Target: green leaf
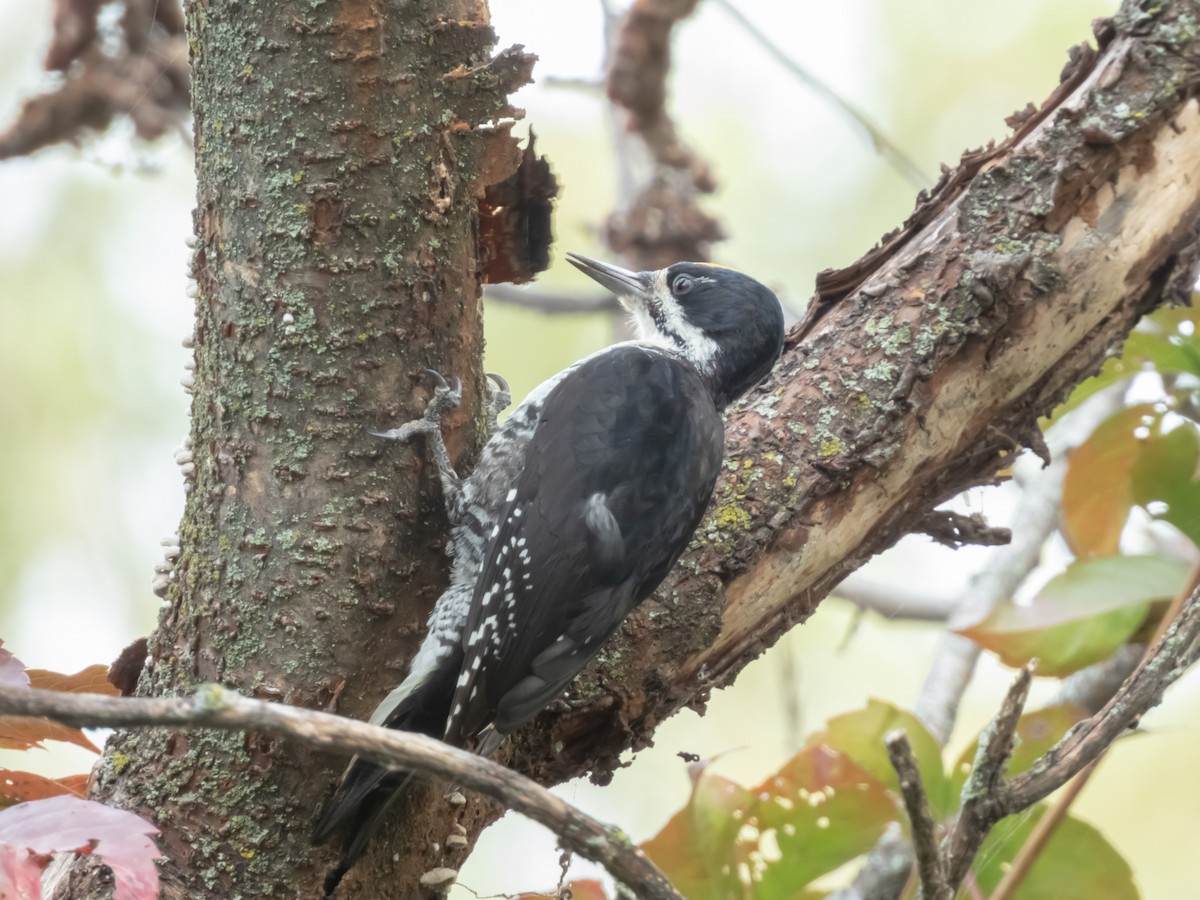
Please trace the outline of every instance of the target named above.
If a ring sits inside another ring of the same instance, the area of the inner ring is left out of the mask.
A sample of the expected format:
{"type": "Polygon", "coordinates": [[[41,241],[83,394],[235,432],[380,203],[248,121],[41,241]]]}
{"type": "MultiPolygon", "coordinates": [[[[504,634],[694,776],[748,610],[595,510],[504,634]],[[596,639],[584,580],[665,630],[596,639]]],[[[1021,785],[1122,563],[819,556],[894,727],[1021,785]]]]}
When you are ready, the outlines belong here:
{"type": "MultiPolygon", "coordinates": [[[[1015,900],[1139,900],[1140,896],[1129,865],[1114,847],[1093,827],[1068,815],[1060,824],[1016,892],[1015,900]]],[[[990,895],[1047,807],[1039,805],[1031,812],[1010,817],[1000,822],[982,845],[973,868],[980,896],[990,895]]],[[[971,896],[963,891],[960,898],[971,896]]]]}
{"type": "Polygon", "coordinates": [[[779,771],[754,790],[757,798],[753,818],[762,836],[775,841],[781,858],[767,860],[753,895],[756,900],[793,900],[799,891],[816,878],[833,871],[869,850],[899,813],[895,802],[882,783],[848,757],[826,746],[810,745],[797,752],[779,771]]]}
{"type": "Polygon", "coordinates": [[[1190,374],[1200,376],[1200,358],[1194,338],[1161,331],[1139,331],[1132,332],[1128,337],[1125,346],[1125,354],[1143,364],[1150,363],[1155,371],[1166,374],[1190,374]]]}
{"type": "Polygon", "coordinates": [[[662,870],[678,891],[691,900],[724,900],[727,896],[741,897],[746,890],[739,877],[738,868],[739,857],[736,840],[755,797],[750,792],[736,783],[707,771],[707,762],[688,767],[693,780],[693,790],[687,806],[676,814],[658,834],[641,845],[641,849],[662,870]]]}
{"type": "MultiPolygon", "coordinates": [[[[1006,771],[1010,777],[1026,770],[1058,741],[1069,729],[1089,715],[1088,710],[1073,704],[1057,704],[1029,712],[1020,718],[1016,731],[1018,742],[1008,763],[1006,771]]],[[[956,794],[960,794],[973,765],[978,745],[978,737],[959,758],[950,776],[956,794]]]]}
{"type": "Polygon", "coordinates": [[[1111,556],[1117,554],[1121,535],[1135,500],[1130,476],[1142,453],[1142,443],[1135,435],[1135,429],[1144,426],[1147,418],[1157,421],[1154,404],[1142,404],[1118,411],[1098,426],[1085,442],[1071,451],[1063,487],[1062,506],[1062,532],[1072,552],[1078,557],[1111,556]]]}
{"type": "Polygon", "coordinates": [[[1036,656],[1039,660],[1038,675],[1063,676],[1107,658],[1136,632],[1146,618],[1151,602],[1172,597],[1182,589],[1188,574],[1187,566],[1177,561],[1153,556],[1123,556],[1079,561],[1048,582],[1029,604],[1018,605],[1010,601],[1000,605],[981,623],[958,631],[997,655],[1007,664],[1020,667],[1036,656]]]}
{"type": "Polygon", "coordinates": [[[894,729],[905,729],[914,751],[925,790],[935,817],[942,820],[957,809],[956,797],[944,772],[940,746],[915,716],[881,700],[872,698],[865,709],[839,716],[829,720],[826,731],[809,738],[809,744],[821,744],[846,754],[869,773],[895,793],[899,793],[898,780],[888,758],[883,736],[894,729]]]}
{"type": "Polygon", "coordinates": [[[1158,429],[1141,443],[1139,458],[1132,471],[1130,481],[1132,498],[1139,504],[1146,506],[1151,515],[1176,527],[1200,547],[1200,484],[1195,480],[1200,459],[1200,441],[1195,427],[1190,424],[1183,424],[1164,434],[1158,429]],[[1158,504],[1165,504],[1164,508],[1158,508],[1158,504]]]}

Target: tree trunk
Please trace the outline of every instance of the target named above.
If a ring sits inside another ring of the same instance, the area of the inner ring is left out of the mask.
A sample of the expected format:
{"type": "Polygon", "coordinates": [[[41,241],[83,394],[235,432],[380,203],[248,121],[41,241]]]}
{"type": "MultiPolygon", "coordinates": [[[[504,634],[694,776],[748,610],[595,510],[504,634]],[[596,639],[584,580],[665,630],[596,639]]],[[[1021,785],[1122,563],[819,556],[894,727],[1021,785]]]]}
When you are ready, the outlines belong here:
{"type": "MultiPolygon", "coordinates": [[[[508,130],[475,127],[511,115],[506,95],[526,80],[531,60],[513,50],[491,61],[493,37],[484,0],[255,4],[216,0],[189,5],[197,165],[195,381],[191,434],[195,469],[181,530],[182,552],[138,688],[142,695],[186,694],[203,682],[219,682],[253,696],[365,718],[385,691],[399,681],[445,575],[445,520],[433,470],[423,464],[423,449],[384,444],[366,432],[419,416],[432,387],[425,366],[464,378],[464,404],[448,421],[451,455],[468,459],[477,448],[482,339],[474,198],[484,184],[510,175],[516,155],[508,130]]],[[[334,852],[311,849],[308,823],[343,759],[312,757],[264,736],[146,730],[117,733],[96,771],[94,797],[147,815],[162,831],[164,898],[314,896],[334,852]]]]}
{"type": "MultiPolygon", "coordinates": [[[[372,445],[362,428],[416,416],[426,395],[419,370],[428,364],[468,375],[469,411],[479,391],[479,337],[469,195],[486,150],[479,134],[455,128],[501,114],[504,80],[454,73],[487,46],[483,10],[411,3],[391,9],[348,1],[333,12],[292,3],[258,6],[254,22],[228,1],[191,7],[200,184],[196,406],[193,433],[197,472],[184,523],[184,554],[141,686],[142,693],[180,692],[215,679],[250,693],[361,716],[399,677],[439,583],[442,515],[416,452],[372,445]]],[[[1191,289],[1200,206],[1200,107],[1190,98],[1200,69],[1200,0],[1161,2],[1148,11],[1130,0],[1115,21],[1098,23],[1099,54],[1076,50],[1058,92],[1001,147],[970,155],[919,206],[908,223],[852,269],[827,277],[771,380],[729,417],[729,459],[710,514],[681,565],[573,686],[567,703],[542,715],[506,747],[504,759],[546,781],[610,772],[621,749],[648,744],[659,721],[684,705],[696,706],[813,609],[844,574],[909,531],[929,527],[932,508],[970,485],[990,481],[1022,443],[1038,447],[1037,419],[1096,368],[1146,309],[1191,289]]],[[[98,796],[150,814],[162,828],[169,896],[310,896],[331,855],[306,848],[307,824],[340,761],[312,760],[260,738],[148,733],[114,739],[99,772],[98,796]]],[[[461,863],[443,847],[454,820],[473,838],[497,810],[474,797],[457,807],[434,790],[407,809],[347,883],[346,897],[410,897],[422,870],[461,863]]],[[[458,454],[474,447],[464,416],[451,440],[458,454]]]]}

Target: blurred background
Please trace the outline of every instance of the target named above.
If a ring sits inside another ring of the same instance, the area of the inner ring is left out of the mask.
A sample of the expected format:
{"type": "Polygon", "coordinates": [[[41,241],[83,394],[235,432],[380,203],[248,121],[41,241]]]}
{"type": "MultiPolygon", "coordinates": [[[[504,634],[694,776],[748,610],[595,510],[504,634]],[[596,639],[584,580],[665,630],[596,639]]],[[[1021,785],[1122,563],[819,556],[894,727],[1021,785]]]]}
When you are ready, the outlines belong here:
{"type": "MultiPolygon", "coordinates": [[[[28,665],[70,671],[115,658],[122,647],[154,626],[158,602],[149,589],[162,538],[175,532],[184,497],[173,454],[187,431],[188,398],[181,387],[192,309],[185,295],[193,189],[189,138],[170,135],[147,148],[120,124],[100,139],[0,163],[0,628],[5,645],[28,665]]],[[[712,167],[720,188],[705,206],[728,233],[713,258],[756,275],[797,311],[805,305],[818,270],[850,263],[910,213],[916,189],[874,151],[851,121],[778,64],[719,4],[703,3],[677,35],[670,107],[685,139],[712,167]]],[[[1090,19],[1115,12],[1116,0],[955,0],[844,0],[838,3],[738,0],[737,7],[795,60],[876,121],[931,181],[963,151],[1006,135],[1003,117],[1052,91],[1071,45],[1091,38],[1090,19]]],[[[714,694],[705,717],[681,712],[603,789],[576,782],[557,789],[565,798],[641,840],[654,834],[687,799],[690,784],[678,751],[718,757],[717,770],[749,786],[776,769],[810,730],[876,696],[911,709],[941,629],[938,625],[889,620],[830,598],[816,615],[743,672],[734,687],[714,694]]],[[[515,98],[560,180],[554,264],[538,288],[583,295],[592,287],[560,259],[566,248],[604,258],[600,229],[617,193],[609,106],[598,86],[604,54],[600,4],[490,0],[501,46],[519,42],[540,57],[534,83],[515,98]]],[[[1195,859],[1200,853],[1200,678],[1193,671],[1146,721],[1146,736],[1119,743],[1074,809],[1124,853],[1146,898],[1195,897],[1195,859]]],[[[518,397],[548,375],[612,339],[613,323],[606,314],[549,315],[492,302],[486,309],[487,368],[508,376],[518,397]]],[[[560,874],[553,839],[538,827],[511,815],[487,833],[462,873],[455,897],[551,888],[560,874]]],[[[0,123],[10,123],[24,98],[48,84],[40,65],[50,34],[52,4],[0,0],[0,123]]],[[[944,598],[960,590],[988,552],[977,548],[952,552],[912,537],[871,565],[875,579],[944,598]]],[[[948,753],[951,760],[992,715],[1013,673],[986,654],[948,753]]],[[[1012,490],[991,488],[964,499],[965,507],[1003,525],[1012,511],[1012,490]]],[[[82,770],[92,757],[59,748],[19,761],[48,775],[82,770]]],[[[1050,696],[1055,685],[1038,683],[1033,703],[1050,696]]],[[[1055,573],[1056,555],[1050,551],[1040,581],[1055,573]]],[[[571,875],[584,878],[589,864],[576,861],[571,875]]]]}

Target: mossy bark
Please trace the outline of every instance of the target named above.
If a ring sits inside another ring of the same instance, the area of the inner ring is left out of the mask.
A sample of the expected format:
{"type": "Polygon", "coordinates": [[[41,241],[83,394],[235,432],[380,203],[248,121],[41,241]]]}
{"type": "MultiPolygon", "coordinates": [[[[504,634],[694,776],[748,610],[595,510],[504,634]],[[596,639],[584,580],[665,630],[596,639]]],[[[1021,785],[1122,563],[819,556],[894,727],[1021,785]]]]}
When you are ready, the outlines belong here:
{"type": "MultiPolygon", "coordinates": [[[[420,447],[386,445],[366,433],[419,415],[431,389],[426,366],[464,378],[464,404],[447,420],[451,456],[469,459],[477,448],[482,338],[474,198],[486,183],[509,175],[516,156],[506,128],[478,128],[512,115],[506,95],[527,77],[530,60],[514,50],[492,59],[493,37],[484,0],[273,2],[210,0],[189,5],[188,24],[193,67],[197,173],[195,379],[191,437],[195,466],[181,531],[182,551],[137,690],[144,695],[185,694],[204,682],[220,682],[252,696],[362,717],[397,680],[445,576],[445,522],[439,488],[420,447]]],[[[148,730],[117,733],[96,771],[94,797],[144,814],[161,829],[163,898],[314,896],[334,851],[309,846],[309,821],[344,759],[318,758],[264,736],[148,730]]],[[[375,872],[380,883],[415,883],[411,872],[375,872]]],[[[369,863],[391,867],[391,853],[369,863]]],[[[405,896],[383,890],[361,896],[405,896]]]]}

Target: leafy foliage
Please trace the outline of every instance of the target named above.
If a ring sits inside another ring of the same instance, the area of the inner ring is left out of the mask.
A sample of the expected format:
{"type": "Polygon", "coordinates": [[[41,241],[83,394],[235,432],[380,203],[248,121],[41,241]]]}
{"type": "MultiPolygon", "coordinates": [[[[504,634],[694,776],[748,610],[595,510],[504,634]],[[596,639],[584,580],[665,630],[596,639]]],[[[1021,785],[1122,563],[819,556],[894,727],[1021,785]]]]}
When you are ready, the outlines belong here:
{"type": "Polygon", "coordinates": [[[52,779],[34,773],[0,768],[0,806],[10,806],[14,804],[61,795],[72,795],[82,798],[86,796],[88,776],[84,774],[71,775],[56,779],[52,779]]]}
{"type": "MultiPolygon", "coordinates": [[[[139,816],[85,799],[88,775],[76,774],[54,779],[23,771],[0,769],[0,834],[0,898],[39,898],[41,873],[55,853],[97,853],[114,874],[117,900],[153,900],[158,894],[158,876],[154,860],[161,856],[151,837],[158,829],[139,816]]],[[[25,667],[20,660],[0,646],[0,682],[6,687],[111,694],[119,693],[107,680],[107,667],[95,665],[71,675],[25,667]]],[[[43,747],[42,741],[55,740],[75,744],[96,752],[100,751],[82,731],[42,719],[0,716],[0,747],[23,750],[43,747]]]]}

